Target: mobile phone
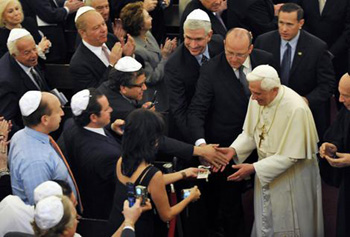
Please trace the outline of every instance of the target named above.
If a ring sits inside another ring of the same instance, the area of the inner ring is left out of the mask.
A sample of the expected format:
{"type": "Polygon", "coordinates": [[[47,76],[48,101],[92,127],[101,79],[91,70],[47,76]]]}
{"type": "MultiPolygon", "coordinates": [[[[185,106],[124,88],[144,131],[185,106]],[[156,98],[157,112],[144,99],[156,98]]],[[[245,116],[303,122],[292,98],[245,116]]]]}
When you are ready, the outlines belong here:
{"type": "Polygon", "coordinates": [[[183,199],[187,198],[190,194],[191,193],[191,189],[184,189],[180,192],[182,193],[182,197],[183,199]]]}
{"type": "Polygon", "coordinates": [[[136,197],[139,198],[140,196],[141,200],[141,206],[144,206],[146,203],[147,198],[148,194],[147,188],[146,187],[141,185],[137,185],[135,188],[136,193],[136,197]]]}
{"type": "Polygon", "coordinates": [[[153,105],[155,103],[157,96],[157,90],[155,90],[151,101],[153,105]]]}
{"type": "Polygon", "coordinates": [[[129,202],[129,207],[132,207],[135,203],[136,200],[135,195],[135,191],[134,184],[130,182],[128,182],[127,184],[126,182],[127,192],[127,198],[129,202]]]}

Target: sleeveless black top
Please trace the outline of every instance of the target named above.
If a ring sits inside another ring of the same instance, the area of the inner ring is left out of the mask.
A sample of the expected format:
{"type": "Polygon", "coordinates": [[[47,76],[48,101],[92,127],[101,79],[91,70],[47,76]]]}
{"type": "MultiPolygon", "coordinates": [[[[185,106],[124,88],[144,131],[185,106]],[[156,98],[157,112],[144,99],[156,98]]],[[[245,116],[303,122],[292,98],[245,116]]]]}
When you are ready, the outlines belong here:
{"type": "MultiPolygon", "coordinates": [[[[124,184],[119,181],[118,175],[116,175],[117,180],[116,183],[116,187],[114,197],[113,206],[108,223],[108,234],[112,235],[119,227],[124,221],[124,217],[122,213],[124,201],[127,199],[127,188],[124,184]]],[[[138,220],[135,226],[135,233],[137,237],[153,237],[154,229],[154,217],[155,213],[153,209],[156,208],[152,204],[152,210],[147,211],[143,213],[138,220]]],[[[140,185],[148,187],[149,183],[152,177],[160,170],[153,166],[154,165],[150,165],[144,169],[137,179],[134,184],[135,186],[140,185]]]]}

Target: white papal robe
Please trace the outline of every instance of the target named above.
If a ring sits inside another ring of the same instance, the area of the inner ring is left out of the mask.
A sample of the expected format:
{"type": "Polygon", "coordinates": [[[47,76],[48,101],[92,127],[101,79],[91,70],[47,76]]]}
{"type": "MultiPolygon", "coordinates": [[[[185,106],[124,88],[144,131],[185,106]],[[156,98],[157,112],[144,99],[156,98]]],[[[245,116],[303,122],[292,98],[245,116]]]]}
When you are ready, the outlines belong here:
{"type": "Polygon", "coordinates": [[[296,92],[285,86],[281,86],[275,99],[268,106],[261,106],[254,100],[250,99],[249,105],[242,133],[237,138],[231,145],[237,152],[236,163],[242,163],[256,147],[260,158],[253,164],[256,172],[254,194],[254,207],[255,219],[251,236],[291,236],[320,237],[324,236],[321,188],[321,183],[316,155],[318,149],[317,145],[318,137],[311,111],[305,102],[296,92]],[[260,136],[264,129],[264,135],[259,148],[260,136]]]}

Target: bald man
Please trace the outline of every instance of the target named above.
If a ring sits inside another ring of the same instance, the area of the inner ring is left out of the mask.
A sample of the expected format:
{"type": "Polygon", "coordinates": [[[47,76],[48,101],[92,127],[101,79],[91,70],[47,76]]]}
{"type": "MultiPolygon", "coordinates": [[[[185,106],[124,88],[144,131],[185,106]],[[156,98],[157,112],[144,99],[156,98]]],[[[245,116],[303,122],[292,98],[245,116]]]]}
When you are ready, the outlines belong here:
{"type": "Polygon", "coordinates": [[[332,182],[333,185],[340,186],[338,200],[337,225],[337,236],[350,236],[350,228],[349,224],[350,218],[350,208],[349,204],[350,194],[350,137],[350,77],[348,73],[345,73],[340,80],[338,89],[340,95],[338,101],[344,105],[340,111],[336,119],[326,132],[324,138],[325,144],[324,142],[320,148],[320,155],[322,159],[320,161],[321,176],[327,182],[332,182]]]}
{"type": "MultiPolygon", "coordinates": [[[[200,75],[197,83],[196,90],[188,111],[188,124],[193,143],[198,146],[202,146],[206,144],[220,144],[220,146],[229,146],[242,131],[243,124],[248,106],[249,92],[248,86],[244,75],[249,72],[255,67],[262,64],[272,64],[272,55],[264,51],[253,49],[251,34],[247,30],[240,28],[234,28],[228,32],[224,45],[225,51],[212,58],[200,68],[200,75]]],[[[205,187],[201,188],[203,198],[206,202],[208,213],[207,223],[208,232],[220,232],[220,228],[224,230],[224,236],[236,236],[241,233],[239,228],[244,226],[243,216],[241,202],[241,194],[242,182],[239,183],[227,182],[226,178],[233,170],[226,169],[223,173],[217,173],[212,175],[205,187]]]]}

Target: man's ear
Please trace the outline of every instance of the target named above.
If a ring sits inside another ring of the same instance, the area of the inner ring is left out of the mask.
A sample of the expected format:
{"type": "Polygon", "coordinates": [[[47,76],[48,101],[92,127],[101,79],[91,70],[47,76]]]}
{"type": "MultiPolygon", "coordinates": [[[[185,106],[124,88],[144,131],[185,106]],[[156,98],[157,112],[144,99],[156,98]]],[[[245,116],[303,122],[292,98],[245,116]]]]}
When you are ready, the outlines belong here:
{"type": "Polygon", "coordinates": [[[89,118],[90,118],[90,122],[94,122],[94,124],[97,120],[98,116],[95,114],[91,114],[89,118]]]}

